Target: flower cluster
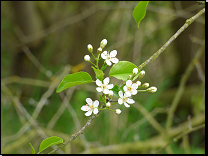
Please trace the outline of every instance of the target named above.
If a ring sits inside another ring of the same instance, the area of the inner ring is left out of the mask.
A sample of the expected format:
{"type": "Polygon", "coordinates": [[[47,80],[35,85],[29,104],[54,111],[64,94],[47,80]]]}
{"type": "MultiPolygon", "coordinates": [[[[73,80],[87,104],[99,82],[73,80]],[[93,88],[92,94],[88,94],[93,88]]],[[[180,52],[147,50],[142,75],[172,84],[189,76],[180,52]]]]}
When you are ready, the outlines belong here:
{"type": "Polygon", "coordinates": [[[113,105],[116,104],[122,105],[123,103],[125,107],[130,107],[131,103],[132,104],[136,102],[132,99],[132,96],[137,94],[139,92],[145,92],[145,91],[153,93],[157,91],[157,87],[152,87],[148,88],[150,83],[145,83],[142,85],[140,80],[144,77],[145,73],[145,71],[143,70],[139,72],[139,70],[136,66],[132,71],[132,74],[128,77],[130,78],[123,83],[125,84],[120,86],[116,85],[118,89],[114,89],[114,84],[108,84],[110,83],[110,79],[109,77],[103,78],[102,72],[107,66],[111,66],[113,62],[115,64],[119,62],[119,58],[116,58],[117,52],[116,50],[110,51],[112,52],[104,51],[102,52],[103,48],[107,45],[107,41],[108,40],[104,39],[100,42],[100,46],[97,50],[97,58],[93,53],[93,48],[91,44],[88,45],[87,48],[94,58],[96,62],[96,63],[91,62],[91,59],[89,55],[85,55],[84,58],[85,61],[89,62],[93,65],[94,65],[93,69],[95,69],[95,74],[97,70],[100,74],[96,74],[96,80],[95,82],[97,86],[96,88],[97,92],[101,93],[100,98],[101,102],[105,102],[103,106],[99,108],[99,102],[98,100],[92,101],[91,97],[86,99],[87,104],[82,106],[81,109],[82,111],[86,111],[85,115],[89,117],[92,113],[97,114],[98,114],[99,110],[102,110],[107,109],[113,111],[117,114],[118,114],[122,113],[120,109],[116,109],[114,110],[109,108],[113,105]],[[100,69],[98,63],[101,58],[105,61],[100,69]],[[113,101],[112,98],[116,93],[119,97],[117,101],[113,101]],[[142,90],[137,90],[140,88],[146,88],[148,89],[142,90]],[[138,81],[134,82],[136,78],[140,79],[138,81]]]}

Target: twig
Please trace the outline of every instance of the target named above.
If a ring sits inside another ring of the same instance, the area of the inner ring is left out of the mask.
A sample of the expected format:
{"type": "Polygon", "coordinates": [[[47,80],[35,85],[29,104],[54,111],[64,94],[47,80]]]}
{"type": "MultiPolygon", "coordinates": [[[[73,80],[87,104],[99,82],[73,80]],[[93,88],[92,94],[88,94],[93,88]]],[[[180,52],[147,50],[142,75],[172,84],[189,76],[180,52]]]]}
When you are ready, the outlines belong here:
{"type": "MultiPolygon", "coordinates": [[[[70,139],[66,141],[57,148],[54,150],[48,153],[49,154],[51,154],[57,151],[61,148],[65,146],[69,143],[75,139],[81,134],[83,134],[83,132],[85,129],[87,127],[91,124],[92,120],[98,116],[102,110],[100,110],[97,114],[93,115],[81,129],[76,133],[72,135],[70,139]]],[[[102,109],[102,106],[101,107],[102,109]]]]}
{"type": "Polygon", "coordinates": [[[184,132],[183,132],[174,138],[164,146],[157,151],[156,154],[160,153],[161,151],[169,145],[174,142],[177,142],[179,139],[188,134],[195,131],[205,127],[205,124],[204,124],[197,126],[193,128],[189,129],[184,132]]]}
{"type": "Polygon", "coordinates": [[[147,60],[138,67],[141,70],[143,68],[149,63],[153,61],[168,47],[182,32],[193,22],[200,16],[204,13],[205,13],[205,8],[204,8],[200,11],[194,16],[189,19],[187,19],[184,25],[169,39],[162,47],[147,60]]]}
{"type": "Polygon", "coordinates": [[[180,82],[179,87],[175,96],[175,99],[174,97],[172,104],[171,102],[171,106],[168,112],[168,115],[166,125],[166,131],[168,132],[172,124],[173,118],[174,113],[181,98],[184,91],[185,85],[187,80],[191,73],[194,68],[195,64],[198,60],[202,54],[203,53],[204,45],[201,46],[201,47],[196,53],[193,59],[190,63],[182,77],[180,82]]]}

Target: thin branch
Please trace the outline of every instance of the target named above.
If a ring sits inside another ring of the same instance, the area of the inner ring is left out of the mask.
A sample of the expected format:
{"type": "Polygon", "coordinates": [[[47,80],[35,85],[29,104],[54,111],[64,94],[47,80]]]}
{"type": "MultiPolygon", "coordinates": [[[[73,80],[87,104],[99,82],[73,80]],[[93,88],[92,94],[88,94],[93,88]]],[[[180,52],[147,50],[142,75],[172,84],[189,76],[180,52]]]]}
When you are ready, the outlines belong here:
{"type": "Polygon", "coordinates": [[[163,149],[170,145],[171,143],[176,142],[181,138],[184,136],[185,136],[190,133],[198,130],[205,127],[205,124],[203,124],[198,126],[197,126],[193,128],[187,130],[183,132],[174,138],[164,146],[157,151],[156,154],[160,153],[163,149]]]}
{"type": "Polygon", "coordinates": [[[170,108],[168,112],[168,115],[166,125],[166,131],[168,132],[171,126],[172,126],[173,116],[176,109],[181,98],[184,91],[185,85],[187,80],[191,73],[194,68],[195,64],[195,62],[197,62],[202,54],[205,47],[204,46],[203,44],[201,47],[196,53],[193,59],[190,63],[182,77],[180,82],[179,87],[175,96],[175,98],[174,98],[172,103],[171,104],[170,108]]]}
{"type": "MultiPolygon", "coordinates": [[[[57,148],[54,150],[48,153],[49,154],[55,153],[57,151],[61,148],[65,146],[69,143],[75,139],[81,134],[83,134],[84,131],[86,127],[87,127],[91,124],[92,120],[96,118],[100,113],[102,110],[99,111],[99,112],[91,117],[90,118],[84,126],[76,133],[72,135],[70,139],[66,141],[57,148]]],[[[102,109],[102,106],[101,107],[102,109]]]]}
{"type": "Polygon", "coordinates": [[[138,67],[141,70],[143,68],[149,63],[153,61],[168,47],[182,32],[193,22],[204,13],[205,13],[205,8],[204,8],[200,11],[194,16],[189,19],[187,19],[184,25],[169,39],[162,47],[147,60],[138,67]]]}

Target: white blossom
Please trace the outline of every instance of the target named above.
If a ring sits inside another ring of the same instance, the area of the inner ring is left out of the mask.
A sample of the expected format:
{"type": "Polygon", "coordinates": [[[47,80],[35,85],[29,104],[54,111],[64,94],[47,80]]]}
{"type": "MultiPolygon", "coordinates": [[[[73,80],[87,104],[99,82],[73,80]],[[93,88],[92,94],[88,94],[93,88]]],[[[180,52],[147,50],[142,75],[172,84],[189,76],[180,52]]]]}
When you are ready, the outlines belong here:
{"type": "Polygon", "coordinates": [[[100,43],[100,47],[103,49],[107,44],[107,40],[105,39],[103,39],[100,43]]]}
{"type": "Polygon", "coordinates": [[[132,99],[130,99],[128,94],[124,93],[124,96],[123,93],[124,92],[120,91],[118,93],[120,97],[118,100],[118,102],[120,105],[123,104],[126,106],[124,107],[130,107],[129,103],[130,104],[132,104],[136,102],[132,99]]]}
{"type": "Polygon", "coordinates": [[[120,109],[116,109],[116,114],[120,114],[121,112],[121,110],[120,109]]]}
{"type": "Polygon", "coordinates": [[[138,72],[138,68],[134,68],[133,71],[133,73],[135,76],[138,72]]]}
{"type": "Polygon", "coordinates": [[[94,52],[93,51],[93,48],[91,44],[88,44],[87,48],[90,53],[94,52]]]}
{"type": "Polygon", "coordinates": [[[90,56],[89,55],[85,55],[84,58],[85,61],[89,62],[90,60],[90,56]]]}
{"type": "Polygon", "coordinates": [[[96,100],[93,102],[91,98],[86,98],[86,100],[87,104],[82,106],[81,109],[83,111],[87,111],[85,114],[85,116],[89,116],[93,113],[92,112],[95,114],[99,113],[98,112],[98,108],[97,108],[99,104],[99,102],[100,101],[96,100]]]}
{"type": "Polygon", "coordinates": [[[126,83],[126,84],[123,88],[126,93],[128,96],[135,95],[137,94],[137,90],[135,90],[139,87],[138,86],[136,83],[132,83],[132,81],[131,80],[127,80],[126,83]]]}
{"type": "Polygon", "coordinates": [[[117,63],[120,61],[115,57],[117,55],[117,51],[115,50],[114,50],[110,52],[110,54],[106,51],[104,51],[101,55],[102,58],[105,59],[106,62],[108,66],[111,66],[113,64],[110,62],[117,63]]]}
{"type": "Polygon", "coordinates": [[[148,88],[147,91],[153,93],[157,91],[157,88],[153,86],[153,87],[148,88]]]}
{"type": "Polygon", "coordinates": [[[103,81],[103,84],[98,78],[96,81],[96,85],[100,87],[98,87],[95,89],[99,92],[103,92],[105,94],[109,94],[109,89],[112,89],[114,85],[113,84],[109,84],[110,79],[108,78],[110,77],[106,77],[103,81]]]}

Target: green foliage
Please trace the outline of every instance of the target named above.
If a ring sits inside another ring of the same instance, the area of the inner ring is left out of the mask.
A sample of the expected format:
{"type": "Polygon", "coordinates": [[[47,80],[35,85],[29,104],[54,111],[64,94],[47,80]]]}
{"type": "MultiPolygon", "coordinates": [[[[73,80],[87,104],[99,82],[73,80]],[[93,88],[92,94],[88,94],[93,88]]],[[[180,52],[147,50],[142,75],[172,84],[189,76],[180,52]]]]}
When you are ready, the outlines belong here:
{"type": "MultiPolygon", "coordinates": [[[[109,73],[109,77],[114,77],[121,80],[126,81],[130,78],[130,75],[132,75],[133,69],[136,68],[137,68],[137,66],[130,62],[126,61],[119,61],[118,63],[113,65],[109,73]]],[[[139,68],[138,70],[138,74],[132,79],[135,80],[137,78],[140,72],[139,68]]]]}
{"type": "Polygon", "coordinates": [[[119,97],[118,92],[121,90],[119,86],[117,85],[116,85],[111,89],[113,92],[115,97],[119,97]]]}
{"type": "Polygon", "coordinates": [[[39,148],[39,153],[46,149],[47,148],[51,146],[56,145],[62,143],[63,143],[63,139],[60,138],[55,136],[51,136],[53,137],[50,137],[42,141],[39,148]]]}
{"type": "Polygon", "coordinates": [[[62,81],[61,82],[59,86],[56,91],[58,93],[73,86],[74,86],[87,83],[93,82],[92,78],[91,77],[88,73],[84,72],[77,72],[77,73],[66,75],[62,81]]]}
{"type": "Polygon", "coordinates": [[[138,29],[140,24],[141,20],[145,17],[146,12],[146,8],[149,2],[150,1],[140,1],[133,11],[133,16],[138,26],[138,29]]]}
{"type": "Polygon", "coordinates": [[[31,143],[29,143],[31,147],[32,154],[35,154],[35,149],[33,147],[31,143]]]}
{"type": "Polygon", "coordinates": [[[104,74],[102,70],[97,69],[92,66],[91,66],[93,69],[96,75],[96,78],[102,81],[104,76],[104,74]]]}

